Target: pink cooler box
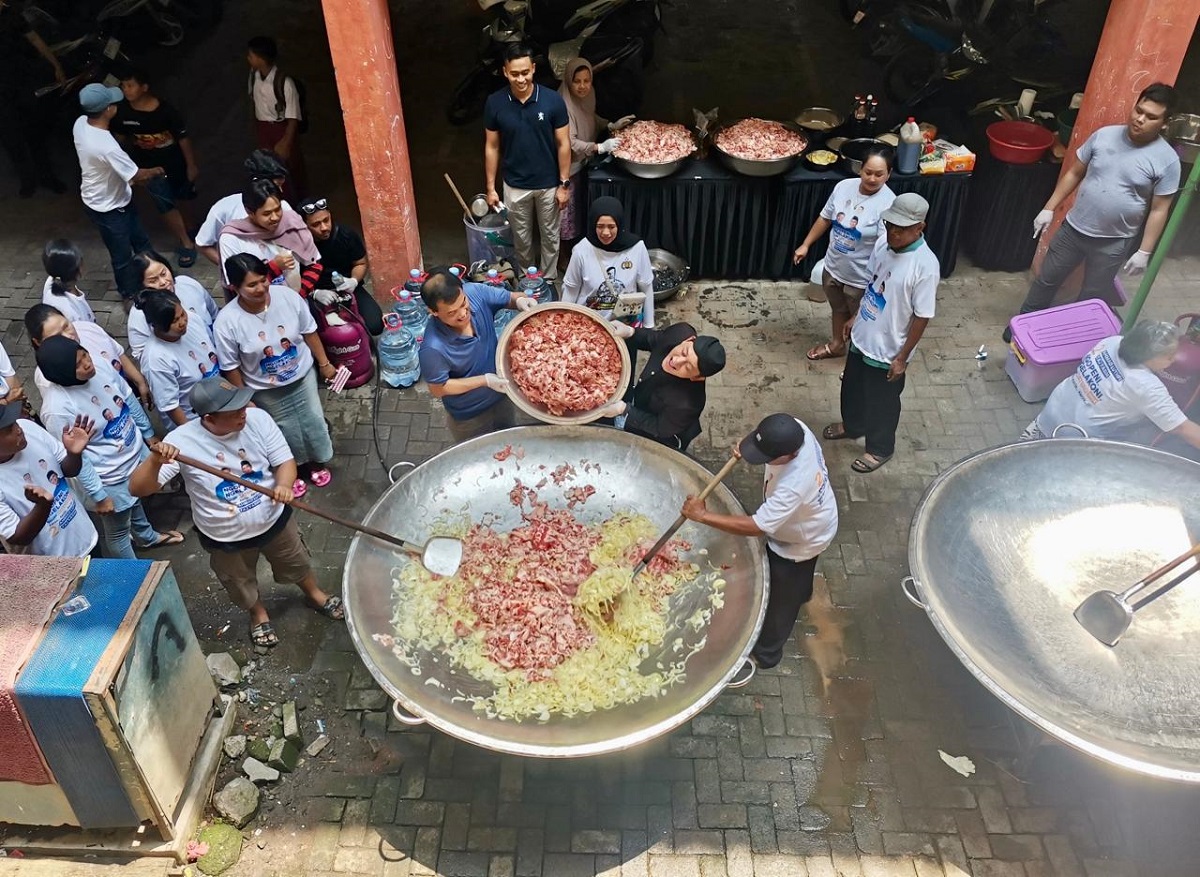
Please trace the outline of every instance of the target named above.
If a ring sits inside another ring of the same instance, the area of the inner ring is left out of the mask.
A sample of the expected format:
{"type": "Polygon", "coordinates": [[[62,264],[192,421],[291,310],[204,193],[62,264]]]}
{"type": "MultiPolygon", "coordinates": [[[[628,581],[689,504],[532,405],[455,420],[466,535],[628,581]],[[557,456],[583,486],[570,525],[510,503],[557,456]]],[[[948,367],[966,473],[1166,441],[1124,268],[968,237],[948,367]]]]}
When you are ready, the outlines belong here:
{"type": "Polygon", "coordinates": [[[1082,358],[1102,339],[1119,333],[1120,324],[1109,306],[1101,300],[1090,299],[1083,301],[1018,316],[1011,319],[1012,340],[1005,367],[1021,398],[1027,402],[1038,402],[1046,399],[1057,385],[1074,372],[1082,358]]]}

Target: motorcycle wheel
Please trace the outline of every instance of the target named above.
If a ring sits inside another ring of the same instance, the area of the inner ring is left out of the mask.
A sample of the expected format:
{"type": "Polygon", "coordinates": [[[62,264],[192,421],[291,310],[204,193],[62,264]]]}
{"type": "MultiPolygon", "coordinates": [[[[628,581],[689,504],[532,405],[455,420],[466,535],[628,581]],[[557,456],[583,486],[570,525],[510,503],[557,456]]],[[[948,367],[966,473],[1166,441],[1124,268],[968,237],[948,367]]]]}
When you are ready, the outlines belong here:
{"type": "Polygon", "coordinates": [[[907,106],[911,105],[928,96],[934,91],[934,81],[939,75],[937,56],[927,52],[915,52],[910,48],[895,55],[886,65],[883,72],[884,78],[884,92],[891,101],[907,106]]]}
{"type": "Polygon", "coordinates": [[[498,86],[490,69],[485,64],[479,64],[468,73],[455,88],[446,110],[446,117],[450,124],[460,126],[467,124],[482,115],[487,98],[498,86]]]}
{"type": "Polygon", "coordinates": [[[156,10],[151,7],[146,7],[159,31],[158,44],[165,47],[172,47],[180,44],[184,37],[184,25],[170,13],[156,10]]]}

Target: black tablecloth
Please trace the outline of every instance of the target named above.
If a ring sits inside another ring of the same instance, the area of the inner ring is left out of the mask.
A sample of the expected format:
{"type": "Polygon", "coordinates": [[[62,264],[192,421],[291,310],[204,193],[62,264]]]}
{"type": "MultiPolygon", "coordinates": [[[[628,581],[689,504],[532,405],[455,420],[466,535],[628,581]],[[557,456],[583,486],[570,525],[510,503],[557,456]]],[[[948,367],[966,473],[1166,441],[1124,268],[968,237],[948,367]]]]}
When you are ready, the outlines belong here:
{"type": "MultiPolygon", "coordinates": [[[[642,236],[649,248],[661,247],[686,259],[697,277],[735,279],[806,279],[814,263],[824,252],[827,240],[819,241],[802,266],[792,266],[791,254],[807,232],[837,182],[845,176],[837,172],[816,172],[800,167],[781,177],[753,178],[730,171],[715,158],[693,160],[673,176],[656,181],[632,177],[610,162],[588,171],[588,200],[603,196],[617,197],[625,207],[628,226],[642,236]]],[[[965,208],[970,175],[904,176],[894,174],[888,184],[898,193],[916,190],[930,201],[931,209],[926,239],[941,261],[943,276],[950,276],[956,263],[960,220],[965,208]]]]}
{"type": "Polygon", "coordinates": [[[1031,265],[1038,244],[1032,235],[1033,220],[1052,194],[1061,168],[1059,163],[1045,162],[1020,165],[998,161],[985,154],[978,157],[966,214],[971,218],[963,230],[963,248],[977,266],[986,270],[1023,271],[1031,265]]]}

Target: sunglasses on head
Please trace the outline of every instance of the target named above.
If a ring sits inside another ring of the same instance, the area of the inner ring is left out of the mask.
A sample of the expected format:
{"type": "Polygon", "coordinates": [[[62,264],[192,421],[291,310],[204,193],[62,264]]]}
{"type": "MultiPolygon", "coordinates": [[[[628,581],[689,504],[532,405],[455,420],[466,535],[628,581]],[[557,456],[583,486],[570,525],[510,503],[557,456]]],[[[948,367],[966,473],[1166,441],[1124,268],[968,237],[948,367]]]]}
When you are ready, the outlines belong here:
{"type": "Polygon", "coordinates": [[[308,201],[300,205],[300,210],[304,215],[311,216],[316,212],[328,209],[328,201],[325,197],[308,201]]]}

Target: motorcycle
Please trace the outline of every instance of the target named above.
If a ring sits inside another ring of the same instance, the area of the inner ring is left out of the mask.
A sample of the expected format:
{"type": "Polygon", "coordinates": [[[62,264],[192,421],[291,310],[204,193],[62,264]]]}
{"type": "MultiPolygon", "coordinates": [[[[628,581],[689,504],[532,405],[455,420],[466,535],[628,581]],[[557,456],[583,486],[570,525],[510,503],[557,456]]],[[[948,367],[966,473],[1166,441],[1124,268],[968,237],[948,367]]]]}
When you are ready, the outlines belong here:
{"type": "Polygon", "coordinates": [[[638,111],[644,91],[644,67],[652,59],[654,33],[662,28],[660,0],[593,0],[580,6],[577,0],[478,0],[485,10],[492,10],[493,17],[484,28],[479,61],[456,86],[446,110],[448,120],[454,125],[463,125],[480,116],[488,96],[506,85],[502,70],[505,48],[514,43],[526,44],[533,50],[539,84],[554,87],[571,58],[581,56],[592,64],[595,77],[598,115],[614,119],[638,111]]]}
{"type": "Polygon", "coordinates": [[[1060,0],[1011,0],[985,0],[973,18],[946,17],[944,10],[921,3],[900,2],[890,15],[891,27],[906,38],[884,67],[884,93],[895,103],[913,107],[932,96],[948,83],[959,82],[986,69],[995,78],[1034,88],[1045,97],[1076,91],[1087,75],[1071,57],[1061,35],[1040,15],[1045,7],[1060,0]]]}

